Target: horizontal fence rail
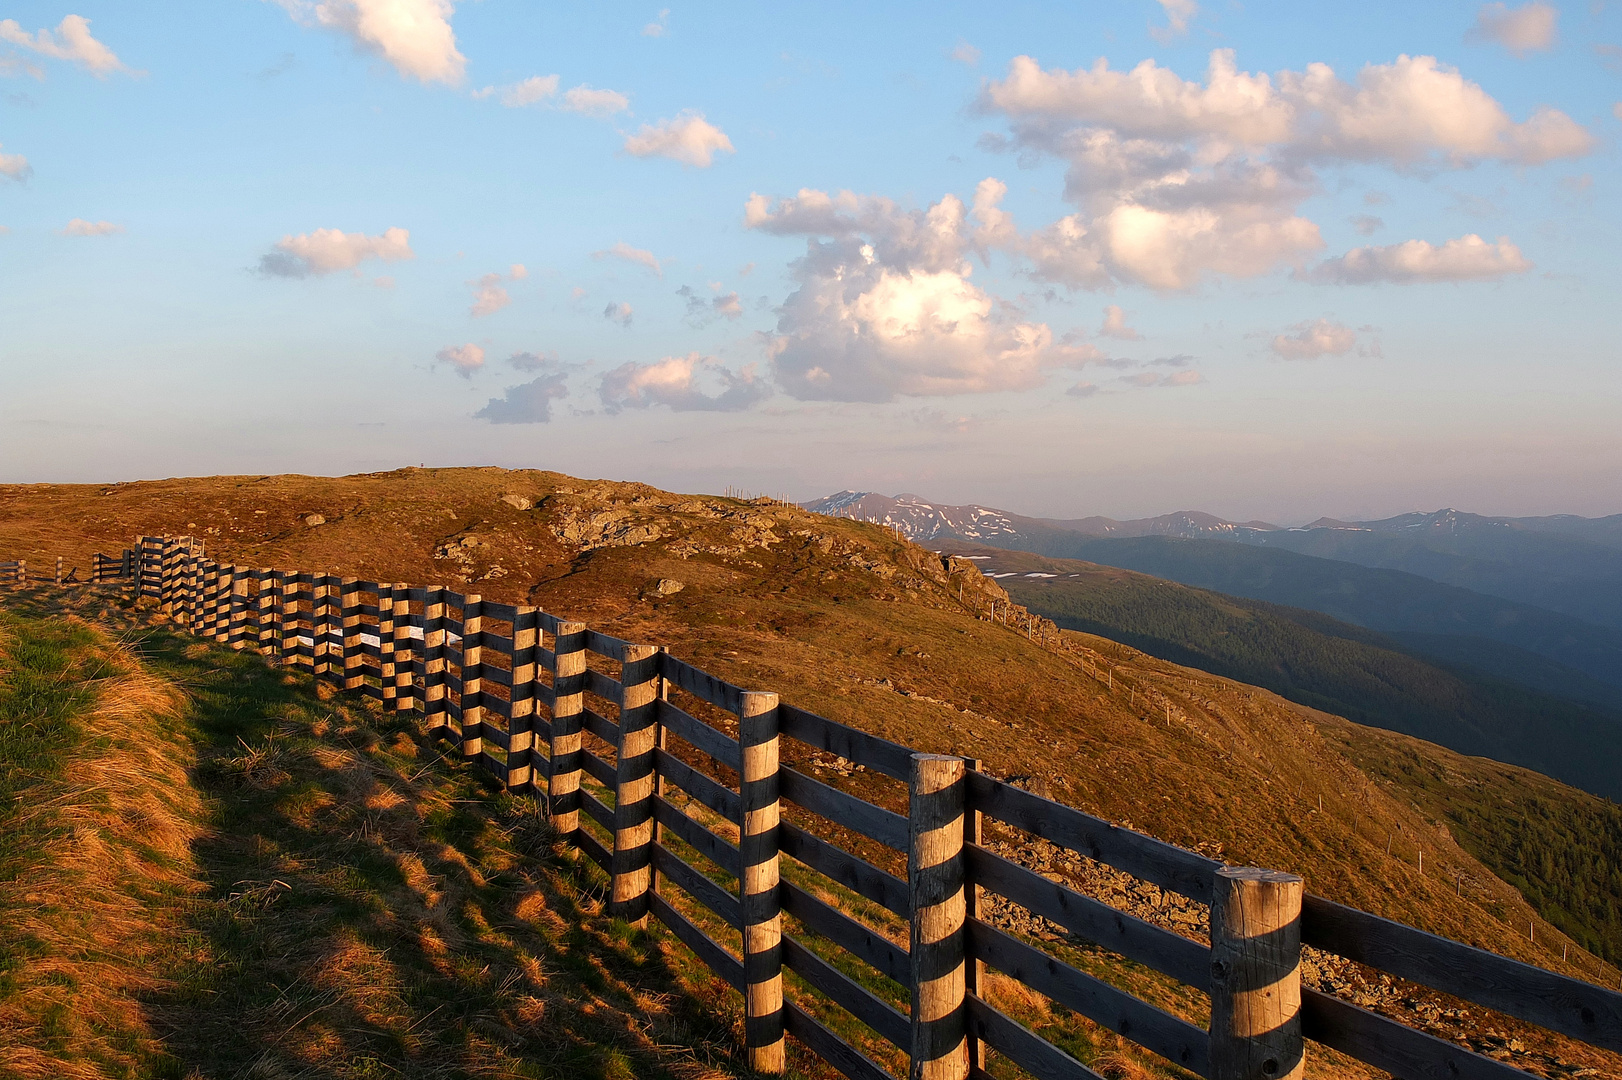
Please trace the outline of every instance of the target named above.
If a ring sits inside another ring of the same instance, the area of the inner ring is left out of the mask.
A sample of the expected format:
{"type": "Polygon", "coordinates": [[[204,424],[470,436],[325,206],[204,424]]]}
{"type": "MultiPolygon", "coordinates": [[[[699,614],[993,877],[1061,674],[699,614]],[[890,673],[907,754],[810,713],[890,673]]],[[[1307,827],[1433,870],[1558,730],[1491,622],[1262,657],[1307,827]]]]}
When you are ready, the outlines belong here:
{"type": "MultiPolygon", "coordinates": [[[[1530,1074],[1299,983],[1301,948],[1306,945],[1607,1050],[1622,1052],[1622,995],[1307,894],[1299,877],[1223,864],[1033,794],[960,759],[922,753],[730,683],[653,646],[625,641],[531,606],[499,604],[443,588],[216,563],[191,537],[141,537],[119,556],[94,555],[88,580],[126,583],[192,635],[250,650],[408,713],[505,788],[542,800],[556,829],[609,875],[609,913],[628,920],[656,919],[744,999],[747,1062],[764,1074],[785,1071],[787,1035],[852,1080],[985,1078],[989,1052],[1042,1080],[1087,1080],[1100,1075],[1002,1009],[983,979],[988,969],[1198,1075],[1218,1080],[1275,1080],[1304,1074],[1307,1038],[1402,1077],[1510,1078],[1530,1074]],[[1210,907],[1209,945],[1148,923],[1017,863],[983,844],[986,820],[1040,839],[1210,907]],[[999,897],[1073,936],[1210,996],[1211,1025],[1203,1029],[1073,965],[1043,943],[987,922],[985,897],[999,897]],[[867,770],[895,792],[885,807],[810,774],[819,754],[867,770]]],[[[0,562],[0,583],[27,584],[25,562],[0,562]]],[[[77,583],[58,560],[56,582],[77,583]]]]}

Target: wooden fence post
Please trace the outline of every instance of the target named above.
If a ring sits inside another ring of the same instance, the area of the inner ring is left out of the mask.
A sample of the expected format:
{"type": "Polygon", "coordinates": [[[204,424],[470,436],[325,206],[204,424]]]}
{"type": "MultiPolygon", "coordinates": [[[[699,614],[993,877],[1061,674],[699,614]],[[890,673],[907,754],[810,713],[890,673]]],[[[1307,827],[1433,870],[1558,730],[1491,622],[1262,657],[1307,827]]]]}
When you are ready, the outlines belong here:
{"type": "Polygon", "coordinates": [[[1212,1080],[1299,1080],[1304,1074],[1300,979],[1302,879],[1294,875],[1261,869],[1224,867],[1215,873],[1211,910],[1211,963],[1212,967],[1210,1057],[1212,1080]]]}
{"type": "Polygon", "coordinates": [[[425,595],[421,660],[421,678],[424,700],[423,709],[426,734],[431,738],[444,738],[449,728],[445,718],[446,706],[445,614],[446,610],[445,589],[437,585],[428,587],[425,595]]]}
{"type": "Polygon", "coordinates": [[[552,711],[550,758],[548,769],[548,802],[555,830],[565,838],[570,838],[579,829],[580,789],[582,762],[582,721],[586,663],[584,622],[559,621],[555,631],[554,705],[552,711]]]}
{"type": "Polygon", "coordinates": [[[64,557],[58,555],[55,560],[55,565],[54,584],[60,586],[63,580],[64,557]]]}
{"type": "Polygon", "coordinates": [[[478,595],[464,596],[462,607],[462,637],[458,647],[461,688],[459,696],[459,735],[462,758],[477,759],[482,751],[482,597],[478,595]]]}
{"type": "Polygon", "coordinates": [[[393,590],[395,679],[396,693],[394,704],[396,711],[411,712],[422,704],[416,694],[417,659],[421,651],[421,620],[414,620],[411,611],[411,587],[404,583],[395,583],[393,590]],[[411,634],[413,629],[420,631],[415,635],[411,634]]]}
{"type": "MultiPolygon", "coordinates": [[[[964,845],[981,845],[983,838],[983,815],[979,809],[967,808],[964,817],[964,845]]],[[[983,989],[985,962],[975,958],[968,958],[965,969],[965,985],[966,995],[980,996],[983,989]]],[[[983,905],[983,891],[981,886],[971,880],[966,883],[965,898],[965,925],[980,916],[983,905]]],[[[970,1025],[967,1035],[968,1059],[971,1070],[985,1070],[985,1045],[970,1025]]],[[[982,762],[977,759],[964,759],[966,773],[979,772],[982,762]]]]}
{"type": "Polygon", "coordinates": [[[970,1074],[966,999],[966,895],[963,853],[967,785],[964,759],[942,755],[913,754],[909,790],[909,832],[908,875],[911,913],[910,958],[912,988],[910,1080],[964,1080],[970,1074]]]}
{"type": "Polygon", "coordinates": [[[364,684],[364,677],[361,673],[364,660],[360,638],[362,630],[362,617],[359,599],[359,581],[352,577],[345,577],[340,580],[339,605],[339,619],[341,630],[341,686],[346,690],[360,689],[364,684]]]}
{"type": "Polygon", "coordinates": [[[637,923],[646,918],[650,903],[653,834],[654,752],[658,723],[655,702],[657,695],[658,649],[652,646],[630,645],[625,647],[621,663],[618,759],[616,777],[613,848],[610,865],[612,878],[609,911],[610,916],[637,923]]]}
{"type": "Polygon", "coordinates": [[[767,692],[743,692],[739,723],[741,824],[740,841],[743,968],[746,1000],[745,1037],[749,1067],[758,1073],[781,1074],[786,1070],[785,1023],[782,970],[779,829],[779,695],[767,692]]]}
{"type": "Polygon", "coordinates": [[[509,700],[508,749],[506,762],[508,771],[507,786],[510,791],[534,793],[536,686],[538,667],[536,650],[540,640],[539,611],[534,606],[516,606],[512,624],[512,656],[509,700]]]}
{"type": "Polygon", "coordinates": [[[258,568],[254,572],[257,593],[254,606],[255,645],[262,655],[269,657],[279,642],[279,624],[277,618],[277,590],[272,586],[273,572],[270,568],[258,568]]]}

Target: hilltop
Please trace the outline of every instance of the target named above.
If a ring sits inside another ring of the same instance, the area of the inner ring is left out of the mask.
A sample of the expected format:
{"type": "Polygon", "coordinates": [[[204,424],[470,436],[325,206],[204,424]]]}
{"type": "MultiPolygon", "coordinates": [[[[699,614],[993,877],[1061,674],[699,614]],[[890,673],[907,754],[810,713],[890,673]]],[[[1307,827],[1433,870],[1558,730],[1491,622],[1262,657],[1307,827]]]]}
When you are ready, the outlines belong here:
{"type": "MultiPolygon", "coordinates": [[[[1333,719],[1249,685],[1153,658],[1131,647],[1032,618],[968,560],[940,556],[871,524],[830,518],[778,503],[671,494],[639,484],[582,480],[544,471],[410,469],[348,477],[220,477],[101,486],[38,485],[0,488],[0,555],[42,560],[59,552],[83,566],[93,550],[117,551],[137,532],[193,533],[206,539],[212,557],[252,565],[321,569],[368,578],[449,585],[494,599],[535,603],[623,637],[668,645],[678,655],[748,687],[779,690],[795,704],[916,747],[980,758],[995,775],[1019,778],[1074,806],[1229,861],[1296,870],[1323,895],[1557,970],[1614,986],[1618,973],[1540,917],[1520,894],[1454,840],[1442,808],[1421,803],[1360,765],[1333,719]]],[[[1500,1023],[1532,1054],[1583,1055],[1558,1041],[1500,1023]]],[[[1425,762],[1443,762],[1439,748],[1411,739],[1399,744],[1425,762]]],[[[1396,996],[1381,1007],[1407,1009],[1396,996]]]]}

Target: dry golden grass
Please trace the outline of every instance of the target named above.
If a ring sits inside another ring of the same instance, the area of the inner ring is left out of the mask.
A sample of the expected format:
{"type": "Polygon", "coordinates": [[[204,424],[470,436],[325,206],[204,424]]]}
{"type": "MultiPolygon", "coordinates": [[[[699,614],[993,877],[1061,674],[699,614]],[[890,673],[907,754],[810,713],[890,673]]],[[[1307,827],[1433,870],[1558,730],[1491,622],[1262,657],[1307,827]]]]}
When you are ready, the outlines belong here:
{"type": "Polygon", "coordinates": [[[37,785],[11,826],[49,834],[43,857],[16,879],[0,885],[0,909],[8,913],[10,934],[27,942],[26,958],[0,1008],[0,1069],[19,1078],[90,1080],[131,1074],[157,1052],[158,1044],[143,1001],[163,988],[158,962],[167,953],[179,902],[199,891],[191,847],[201,833],[202,807],[186,776],[191,748],[173,733],[184,703],[175,689],[146,673],[124,653],[104,641],[96,656],[108,673],[97,681],[94,705],[78,717],[82,737],[69,753],[63,781],[37,785]]]}

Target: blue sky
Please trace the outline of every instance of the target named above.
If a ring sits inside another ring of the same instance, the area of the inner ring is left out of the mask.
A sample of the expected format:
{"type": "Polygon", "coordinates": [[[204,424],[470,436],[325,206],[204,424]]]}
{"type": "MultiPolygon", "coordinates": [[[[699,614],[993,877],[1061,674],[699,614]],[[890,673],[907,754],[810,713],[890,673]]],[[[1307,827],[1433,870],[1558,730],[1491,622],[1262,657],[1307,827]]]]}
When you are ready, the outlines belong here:
{"type": "Polygon", "coordinates": [[[555,6],[499,0],[247,0],[139,5],[71,2],[0,8],[0,482],[91,481],[228,472],[347,472],[421,463],[538,467],[712,492],[729,485],[805,499],[846,487],[986,503],[1032,514],[1136,516],[1185,508],[1289,522],[1457,506],[1486,513],[1622,512],[1622,377],[1617,360],[1617,138],[1622,131],[1622,11],[1616,5],[1125,3],[1090,9],[1058,4],[555,6]]]}

